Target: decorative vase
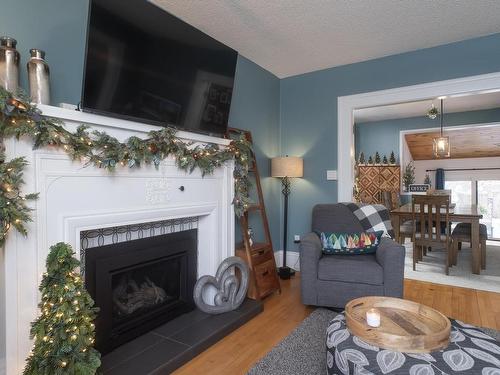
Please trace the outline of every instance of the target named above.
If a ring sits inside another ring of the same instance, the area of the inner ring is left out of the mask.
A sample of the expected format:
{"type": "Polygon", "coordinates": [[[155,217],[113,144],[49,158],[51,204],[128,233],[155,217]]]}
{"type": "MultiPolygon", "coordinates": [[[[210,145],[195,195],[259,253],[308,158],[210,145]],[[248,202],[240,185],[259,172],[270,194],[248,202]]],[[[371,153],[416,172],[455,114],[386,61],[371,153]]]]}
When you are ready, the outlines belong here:
{"type": "Polygon", "coordinates": [[[35,103],[40,104],[50,104],[50,76],[49,67],[45,60],[45,52],[38,49],[30,49],[31,58],[27,64],[31,101],[35,103]]]}
{"type": "Polygon", "coordinates": [[[17,42],[15,39],[8,37],[0,37],[0,86],[4,87],[7,90],[13,92],[18,89],[19,81],[19,73],[20,55],[16,48],[17,42]]]}

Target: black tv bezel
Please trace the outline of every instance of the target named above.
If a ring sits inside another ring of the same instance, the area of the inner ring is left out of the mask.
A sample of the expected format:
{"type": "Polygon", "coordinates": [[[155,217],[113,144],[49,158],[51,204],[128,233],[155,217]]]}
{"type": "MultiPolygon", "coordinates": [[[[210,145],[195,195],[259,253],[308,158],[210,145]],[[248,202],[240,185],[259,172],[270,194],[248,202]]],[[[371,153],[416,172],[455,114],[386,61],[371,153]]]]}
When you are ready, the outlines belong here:
{"type": "MultiPolygon", "coordinates": [[[[88,4],[87,20],[87,24],[85,36],[85,49],[83,69],[81,94],[80,103],[78,107],[80,111],[87,113],[105,116],[138,123],[152,125],[164,128],[173,128],[179,131],[182,131],[211,136],[213,137],[224,138],[227,130],[230,127],[229,122],[226,124],[225,131],[221,133],[216,133],[208,131],[204,131],[200,129],[176,125],[139,117],[124,115],[119,113],[90,108],[85,107],[84,99],[87,61],[91,16],[92,5],[94,0],[90,0],[88,4]]],[[[188,24],[191,27],[213,39],[235,52],[236,56],[235,73],[234,80],[236,76],[236,70],[239,53],[235,50],[193,26],[188,24]]],[[[162,10],[166,13],[182,22],[188,23],[163,9],[162,10]]],[[[234,81],[232,93],[234,93],[234,81]]],[[[150,5],[156,6],[154,3],[150,5]]]]}

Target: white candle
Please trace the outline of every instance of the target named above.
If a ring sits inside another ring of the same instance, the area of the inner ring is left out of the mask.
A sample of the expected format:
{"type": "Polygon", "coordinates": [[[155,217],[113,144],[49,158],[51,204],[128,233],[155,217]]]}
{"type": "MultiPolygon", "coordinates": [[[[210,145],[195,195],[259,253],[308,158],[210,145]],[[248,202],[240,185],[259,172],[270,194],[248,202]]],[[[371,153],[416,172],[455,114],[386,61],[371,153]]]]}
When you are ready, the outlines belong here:
{"type": "Polygon", "coordinates": [[[372,327],[379,327],[380,325],[380,314],[377,310],[372,308],[366,312],[366,320],[368,325],[372,327]]]}

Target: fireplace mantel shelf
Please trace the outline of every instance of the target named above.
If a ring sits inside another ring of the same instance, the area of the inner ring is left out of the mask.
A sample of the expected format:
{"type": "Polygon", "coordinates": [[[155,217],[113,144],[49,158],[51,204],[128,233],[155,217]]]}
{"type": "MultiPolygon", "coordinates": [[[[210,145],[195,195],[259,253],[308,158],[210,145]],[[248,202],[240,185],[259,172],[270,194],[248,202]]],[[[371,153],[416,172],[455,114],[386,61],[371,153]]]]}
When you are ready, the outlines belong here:
{"type": "MultiPolygon", "coordinates": [[[[123,130],[128,130],[145,134],[153,130],[161,130],[162,127],[128,120],[111,117],[59,107],[46,105],[36,105],[41,110],[43,115],[60,119],[64,121],[68,121],[86,124],[89,125],[96,125],[102,128],[113,128],[123,130]]],[[[226,139],[207,135],[184,131],[178,131],[177,135],[182,139],[203,143],[211,143],[223,146],[229,145],[230,141],[226,139]]]]}

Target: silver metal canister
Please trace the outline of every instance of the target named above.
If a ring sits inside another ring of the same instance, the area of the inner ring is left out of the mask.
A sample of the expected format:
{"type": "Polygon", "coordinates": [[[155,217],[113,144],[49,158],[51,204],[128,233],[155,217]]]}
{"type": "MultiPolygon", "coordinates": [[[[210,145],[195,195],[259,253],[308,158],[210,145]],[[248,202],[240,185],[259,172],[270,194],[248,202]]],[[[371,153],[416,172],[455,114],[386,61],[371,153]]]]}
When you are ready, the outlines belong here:
{"type": "Polygon", "coordinates": [[[19,73],[20,55],[16,48],[17,41],[15,39],[8,37],[0,37],[0,86],[4,87],[7,90],[13,92],[18,88],[19,82],[19,73]]]}
{"type": "Polygon", "coordinates": [[[50,104],[50,76],[49,67],[45,60],[45,52],[38,49],[31,49],[30,51],[31,57],[27,64],[31,101],[38,104],[50,104]]]}

